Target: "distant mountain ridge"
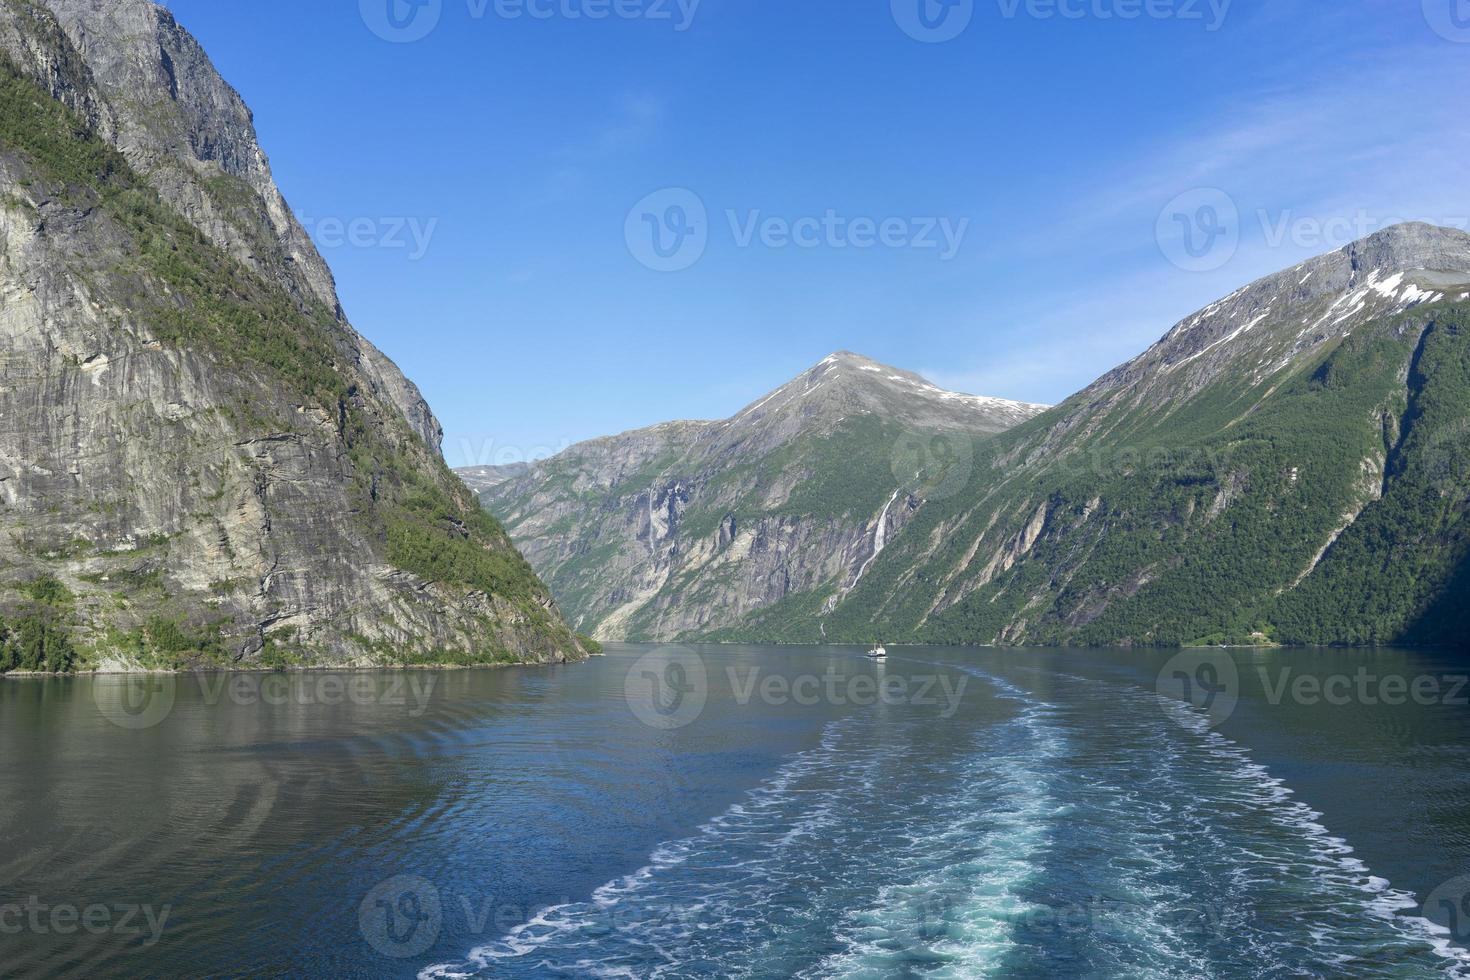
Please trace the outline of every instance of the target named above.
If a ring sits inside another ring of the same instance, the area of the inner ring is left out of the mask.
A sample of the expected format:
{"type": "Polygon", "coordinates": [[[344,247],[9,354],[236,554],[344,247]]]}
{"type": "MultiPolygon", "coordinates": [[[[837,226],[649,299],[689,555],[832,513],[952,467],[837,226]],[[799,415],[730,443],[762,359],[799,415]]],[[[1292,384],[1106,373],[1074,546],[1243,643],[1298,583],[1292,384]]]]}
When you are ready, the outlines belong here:
{"type": "Polygon", "coordinates": [[[921,504],[926,483],[968,461],[929,458],[933,438],[946,447],[1002,431],[1040,413],[1046,407],[945,391],[918,376],[849,352],[837,352],[726,420],[672,422],[580,444],[507,479],[504,471],[473,467],[459,471],[501,519],[561,600],[575,626],[601,639],[670,639],[734,626],[751,613],[798,595],[819,607],[851,586],[890,534],[895,533],[921,504]]]}
{"type": "Polygon", "coordinates": [[[530,468],[528,461],[500,465],[481,465],[458,468],[455,472],[472,490],[478,493],[511,479],[524,475],[530,468]]]}
{"type": "Polygon", "coordinates": [[[1470,608],[1470,234],[1416,223],[1397,226],[1244,287],[1173,326],[1155,345],[1053,409],[1001,408],[988,429],[945,414],[945,406],[963,404],[983,416],[985,401],[945,395],[915,376],[837,355],[725,423],[679,423],[583,445],[483,494],[581,621],[611,636],[787,642],[902,640],[962,644],[1463,643],[1470,608]],[[711,506],[708,476],[692,485],[672,463],[701,445],[726,474],[759,469],[766,454],[801,432],[834,433],[858,404],[867,422],[830,454],[818,438],[781,457],[795,471],[847,489],[829,512],[802,499],[797,517],[786,508],[794,487],[777,480],[747,480],[711,506]],[[910,478],[873,478],[883,467],[873,447],[898,447],[915,424],[943,429],[948,462],[910,478]],[[738,546],[742,504],[766,517],[746,546],[738,546]],[[618,543],[629,535],[645,542],[649,558],[629,563],[618,543]],[[829,533],[832,513],[847,514],[840,533],[829,533]],[[817,408],[831,391],[843,408],[817,408]],[[762,422],[737,439],[744,418],[762,422]]]}

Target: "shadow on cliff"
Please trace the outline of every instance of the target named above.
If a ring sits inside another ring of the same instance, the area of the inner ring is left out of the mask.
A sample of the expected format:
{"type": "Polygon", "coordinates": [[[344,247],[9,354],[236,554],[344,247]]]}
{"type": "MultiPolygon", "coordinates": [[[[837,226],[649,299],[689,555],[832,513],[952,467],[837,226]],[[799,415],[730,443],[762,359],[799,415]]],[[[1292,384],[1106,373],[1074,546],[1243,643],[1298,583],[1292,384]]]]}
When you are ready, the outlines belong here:
{"type": "Polygon", "coordinates": [[[1460,554],[1446,586],[1418,618],[1410,622],[1402,638],[1404,642],[1417,645],[1441,645],[1470,649],[1470,541],[1464,541],[1460,549],[1460,554]]]}

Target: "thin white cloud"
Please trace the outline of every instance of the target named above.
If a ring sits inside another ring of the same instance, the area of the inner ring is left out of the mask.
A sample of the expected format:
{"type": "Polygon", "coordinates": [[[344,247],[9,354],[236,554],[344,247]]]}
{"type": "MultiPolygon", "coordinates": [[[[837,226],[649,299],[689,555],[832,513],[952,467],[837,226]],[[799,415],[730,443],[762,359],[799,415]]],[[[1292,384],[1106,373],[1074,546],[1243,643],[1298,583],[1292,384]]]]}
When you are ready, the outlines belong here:
{"type": "Polygon", "coordinates": [[[662,99],[643,93],[625,92],[618,96],[608,108],[605,116],[589,131],[565,145],[561,152],[562,156],[579,164],[585,164],[643,147],[653,140],[659,132],[666,113],[666,104],[662,99]]]}
{"type": "Polygon", "coordinates": [[[552,153],[553,165],[538,187],[521,201],[523,209],[533,210],[574,199],[583,192],[591,173],[609,159],[624,154],[636,152],[654,141],[661,130],[666,112],[666,104],[660,99],[639,93],[624,93],[613,100],[607,109],[604,118],[552,153]]]}
{"type": "Polygon", "coordinates": [[[1059,271],[1060,288],[976,298],[973,334],[987,342],[967,363],[926,373],[937,383],[960,390],[1037,401],[1056,401],[1142,351],[1180,319],[1244,284],[1404,219],[1464,227],[1470,221],[1470,124],[1458,95],[1470,89],[1470,67],[1460,51],[1443,45],[1394,51],[1348,66],[1330,81],[1308,90],[1270,90],[1141,150],[1133,160],[1095,179],[1091,195],[1056,200],[1028,237],[1003,242],[1010,259],[1025,266],[1059,271]],[[1168,263],[1154,238],[1158,214],[1176,195],[1202,187],[1222,188],[1235,200],[1241,215],[1241,247],[1224,267],[1208,274],[1186,272],[1168,263]],[[1024,332],[1006,331],[1005,323],[1026,324],[1024,332]],[[1319,226],[1333,233],[1307,234],[1319,226]]]}

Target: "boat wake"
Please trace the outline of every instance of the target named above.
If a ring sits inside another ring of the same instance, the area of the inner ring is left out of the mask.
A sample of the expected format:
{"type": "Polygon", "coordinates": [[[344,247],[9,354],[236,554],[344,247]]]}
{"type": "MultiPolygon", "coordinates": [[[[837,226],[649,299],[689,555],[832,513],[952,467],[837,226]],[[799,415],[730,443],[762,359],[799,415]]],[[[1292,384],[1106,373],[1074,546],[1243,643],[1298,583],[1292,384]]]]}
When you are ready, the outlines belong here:
{"type": "Polygon", "coordinates": [[[966,665],[935,665],[980,677],[993,693],[951,719],[868,710],[827,725],[818,746],[795,756],[746,798],[683,839],[657,847],[644,868],[599,887],[587,901],[552,907],[457,962],[426,968],[423,978],[486,975],[640,977],[948,977],[1089,975],[1170,978],[1345,974],[1360,976],[1469,976],[1470,961],[1429,922],[1405,913],[1419,903],[1374,874],[1307,804],[1190,706],[1121,684],[1047,672],[1043,698],[1012,678],[966,665]]]}

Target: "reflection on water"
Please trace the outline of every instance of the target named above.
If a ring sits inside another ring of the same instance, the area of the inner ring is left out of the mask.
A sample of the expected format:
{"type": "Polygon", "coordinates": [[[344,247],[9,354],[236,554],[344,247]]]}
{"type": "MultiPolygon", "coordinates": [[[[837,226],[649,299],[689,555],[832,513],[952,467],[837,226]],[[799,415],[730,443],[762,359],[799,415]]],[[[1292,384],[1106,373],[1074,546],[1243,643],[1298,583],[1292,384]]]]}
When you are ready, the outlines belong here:
{"type": "Polygon", "coordinates": [[[1470,941],[1470,891],[1454,884],[1470,871],[1470,691],[1451,689],[1468,667],[1458,656],[1400,651],[1232,651],[1228,714],[1159,698],[1170,653],[896,649],[885,666],[852,649],[701,648],[669,655],[625,646],[586,666],[478,671],[3,680],[0,688],[0,959],[16,973],[91,976],[144,972],[412,976],[423,970],[517,976],[619,971],[624,975],[956,975],[1234,976],[1337,966],[1356,975],[1436,975],[1455,967],[1456,940],[1470,941]],[[1415,920],[1427,898],[1441,933],[1415,920]]]}

